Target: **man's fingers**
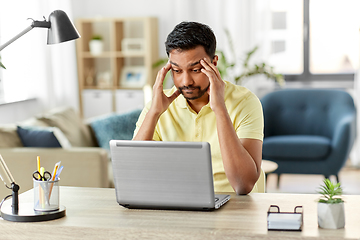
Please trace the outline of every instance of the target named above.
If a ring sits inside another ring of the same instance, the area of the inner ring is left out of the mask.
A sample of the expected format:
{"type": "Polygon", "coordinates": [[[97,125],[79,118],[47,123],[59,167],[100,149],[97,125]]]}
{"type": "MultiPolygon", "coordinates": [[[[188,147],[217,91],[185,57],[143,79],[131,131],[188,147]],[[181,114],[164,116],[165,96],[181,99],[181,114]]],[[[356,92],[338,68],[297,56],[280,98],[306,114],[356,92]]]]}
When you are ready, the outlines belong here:
{"type": "Polygon", "coordinates": [[[164,80],[167,73],[170,69],[171,68],[171,64],[168,62],[167,64],[158,71],[154,86],[155,88],[155,86],[159,87],[163,85],[164,80]]]}
{"type": "Polygon", "coordinates": [[[200,60],[200,62],[204,68],[205,68],[210,71],[211,70],[215,73],[218,78],[221,79],[221,77],[220,73],[215,65],[210,62],[205,58],[204,59],[203,58],[201,62],[200,60]]]}
{"type": "Polygon", "coordinates": [[[216,78],[216,75],[213,70],[209,69],[208,69],[204,67],[204,68],[201,69],[201,72],[205,74],[209,78],[210,84],[211,86],[214,82],[214,78],[216,78]]]}

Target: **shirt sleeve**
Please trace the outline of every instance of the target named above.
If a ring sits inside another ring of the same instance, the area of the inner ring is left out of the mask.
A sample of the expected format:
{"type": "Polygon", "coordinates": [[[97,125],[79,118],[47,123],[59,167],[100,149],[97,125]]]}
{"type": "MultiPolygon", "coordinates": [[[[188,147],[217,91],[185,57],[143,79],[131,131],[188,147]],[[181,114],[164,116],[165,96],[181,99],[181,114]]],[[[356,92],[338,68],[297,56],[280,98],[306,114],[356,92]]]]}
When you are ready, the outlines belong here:
{"type": "Polygon", "coordinates": [[[257,139],[263,141],[263,133],[264,123],[262,106],[260,101],[255,95],[251,94],[242,104],[242,108],[241,108],[239,121],[235,129],[237,134],[239,138],[246,138],[257,139]]]}

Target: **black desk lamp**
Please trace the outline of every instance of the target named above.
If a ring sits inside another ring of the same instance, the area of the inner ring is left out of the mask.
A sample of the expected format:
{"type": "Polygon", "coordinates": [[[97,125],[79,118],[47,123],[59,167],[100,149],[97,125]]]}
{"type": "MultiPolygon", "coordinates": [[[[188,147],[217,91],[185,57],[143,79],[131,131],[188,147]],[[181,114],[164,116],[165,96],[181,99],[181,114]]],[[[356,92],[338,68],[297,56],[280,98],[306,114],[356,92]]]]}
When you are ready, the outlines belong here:
{"type": "Polygon", "coordinates": [[[79,34],[65,12],[61,10],[54,10],[50,15],[48,21],[44,20],[45,21],[37,21],[33,20],[32,24],[14,37],[4,44],[0,46],[0,51],[34,28],[36,27],[43,28],[48,28],[48,33],[47,44],[55,44],[64,42],[77,39],[81,36],[79,34]]]}
{"type": "MultiPolygon", "coordinates": [[[[2,180],[7,188],[12,189],[12,205],[1,210],[1,215],[5,220],[25,222],[30,221],[43,221],[55,219],[65,216],[65,207],[61,206],[59,210],[51,212],[38,212],[33,210],[33,206],[29,205],[22,206],[19,210],[18,196],[19,186],[16,184],[6,164],[1,155],[0,156],[0,171],[3,171],[0,175],[1,180],[2,180]],[[7,185],[11,183],[11,187],[7,185]]],[[[54,10],[49,16],[49,20],[39,21],[33,20],[32,24],[0,47],[0,51],[34,28],[36,27],[48,29],[48,33],[47,44],[55,44],[77,39],[77,38],[81,37],[77,31],[65,12],[60,10],[54,10]]]]}

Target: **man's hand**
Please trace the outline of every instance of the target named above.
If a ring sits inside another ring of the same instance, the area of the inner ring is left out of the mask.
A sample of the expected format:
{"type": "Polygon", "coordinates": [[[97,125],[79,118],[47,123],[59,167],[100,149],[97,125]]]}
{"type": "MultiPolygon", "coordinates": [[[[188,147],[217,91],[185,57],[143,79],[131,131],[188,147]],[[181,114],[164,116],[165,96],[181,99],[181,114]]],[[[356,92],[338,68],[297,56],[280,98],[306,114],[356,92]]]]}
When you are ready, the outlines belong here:
{"type": "Polygon", "coordinates": [[[171,103],[172,102],[180,95],[179,91],[174,92],[171,96],[167,97],[164,93],[163,88],[163,84],[165,77],[167,73],[170,69],[172,65],[168,62],[162,69],[160,69],[157,75],[155,83],[153,87],[153,94],[152,103],[149,112],[151,112],[156,115],[160,116],[163,112],[165,112],[171,103]]]}
{"type": "Polygon", "coordinates": [[[158,72],[153,89],[153,96],[151,106],[145,117],[145,118],[138,132],[134,137],[133,140],[153,140],[154,131],[158,120],[162,113],[166,111],[171,103],[181,94],[178,90],[169,97],[164,94],[163,88],[163,84],[166,74],[170,70],[171,66],[169,62],[158,72]]]}
{"type": "Polygon", "coordinates": [[[216,66],[206,59],[204,59],[200,61],[200,62],[203,67],[201,70],[204,74],[206,74],[209,79],[210,83],[210,87],[209,87],[207,92],[209,95],[209,100],[211,109],[215,112],[220,109],[226,109],[224,99],[225,85],[216,66]]]}

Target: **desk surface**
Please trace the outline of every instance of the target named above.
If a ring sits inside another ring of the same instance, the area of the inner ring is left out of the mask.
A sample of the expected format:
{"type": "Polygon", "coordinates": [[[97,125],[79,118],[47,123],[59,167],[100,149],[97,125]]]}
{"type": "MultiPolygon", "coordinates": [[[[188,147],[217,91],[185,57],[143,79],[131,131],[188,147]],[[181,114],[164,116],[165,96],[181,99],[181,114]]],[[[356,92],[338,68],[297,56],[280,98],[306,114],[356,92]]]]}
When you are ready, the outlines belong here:
{"type": "MultiPolygon", "coordinates": [[[[144,210],[129,210],[118,205],[115,199],[115,189],[95,188],[61,187],[60,192],[60,203],[66,207],[66,217],[51,221],[32,223],[17,223],[0,220],[1,239],[24,239],[35,239],[34,236],[41,236],[41,239],[76,239],[80,238],[93,239],[138,239],[142,238],[149,239],[238,239],[242,237],[249,239],[258,239],[266,237],[270,239],[288,239],[317,238],[332,239],[351,238],[359,239],[360,235],[360,195],[344,195],[346,224],[344,229],[333,230],[319,229],[317,223],[317,195],[309,194],[292,194],[258,193],[245,196],[232,195],[231,200],[220,209],[212,212],[188,211],[144,210]],[[267,210],[272,203],[278,205],[282,211],[292,211],[295,206],[300,205],[304,206],[304,226],[302,232],[283,232],[267,231],[267,210]]],[[[31,189],[19,196],[20,208],[22,203],[33,203],[33,193],[31,189]]],[[[3,204],[12,204],[9,200],[3,204]]]]}

